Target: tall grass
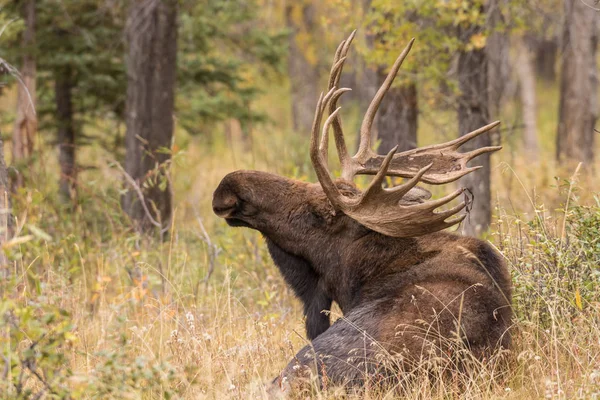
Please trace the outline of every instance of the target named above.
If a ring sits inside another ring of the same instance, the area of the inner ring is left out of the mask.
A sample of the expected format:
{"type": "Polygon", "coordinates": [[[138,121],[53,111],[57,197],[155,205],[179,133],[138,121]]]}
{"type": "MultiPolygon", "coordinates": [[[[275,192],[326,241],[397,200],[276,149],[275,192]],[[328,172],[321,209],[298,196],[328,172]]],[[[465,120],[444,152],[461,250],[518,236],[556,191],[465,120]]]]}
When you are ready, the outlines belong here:
{"type": "MultiPolygon", "coordinates": [[[[61,205],[56,196],[57,169],[47,147],[34,168],[28,187],[13,198],[18,235],[3,248],[12,263],[2,272],[0,311],[0,398],[182,398],[186,399],[263,398],[268,384],[306,342],[300,306],[270,260],[258,233],[228,227],[211,214],[211,194],[224,174],[238,168],[266,169],[300,179],[314,179],[307,156],[307,140],[268,123],[244,134],[235,129],[193,139],[178,131],[179,150],[173,168],[175,191],[175,217],[171,234],[165,242],[136,234],[119,205],[122,178],[105,151],[96,147],[85,148],[82,159],[98,160],[97,169],[81,172],[78,204],[61,205]]],[[[509,372],[498,376],[494,363],[482,363],[462,374],[434,379],[424,372],[402,378],[397,386],[383,390],[374,384],[346,397],[381,399],[399,396],[415,398],[600,398],[600,200],[593,194],[595,176],[557,167],[548,161],[534,167],[519,151],[517,140],[501,154],[493,156],[493,179],[497,218],[488,238],[506,258],[514,277],[514,347],[508,355],[509,372]]],[[[321,398],[336,398],[343,395],[337,388],[310,394],[321,398]]],[[[353,112],[348,112],[347,129],[358,125],[353,112]]],[[[422,135],[424,144],[442,139],[430,133],[422,135]]],[[[542,161],[551,158],[552,147],[543,147],[542,161]]]]}

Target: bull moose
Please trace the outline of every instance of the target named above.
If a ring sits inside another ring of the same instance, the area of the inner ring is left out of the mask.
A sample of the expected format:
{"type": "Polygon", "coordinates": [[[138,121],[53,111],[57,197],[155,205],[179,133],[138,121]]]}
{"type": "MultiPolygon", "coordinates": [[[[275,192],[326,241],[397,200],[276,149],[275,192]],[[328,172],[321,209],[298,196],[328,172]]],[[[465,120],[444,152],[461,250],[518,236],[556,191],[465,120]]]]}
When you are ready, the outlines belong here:
{"type": "Polygon", "coordinates": [[[309,374],[319,381],[325,374],[329,382],[358,386],[382,371],[380,353],[401,360],[393,364],[408,371],[429,355],[449,355],[447,343],[459,342],[476,358],[488,357],[497,349],[511,345],[508,330],[511,318],[511,285],[508,270],[500,255],[485,241],[441,231],[462,221],[466,215],[457,215],[465,206],[465,202],[443,211],[434,211],[461,196],[463,189],[436,200],[416,183],[447,184],[477,169],[466,165],[474,157],[499,150],[500,146],[480,148],[463,154],[457,150],[461,145],[497,126],[495,122],[447,143],[414,149],[396,154],[396,147],[383,157],[371,149],[371,129],[377,110],[413,43],[414,38],[399,56],[366,112],[361,126],[359,147],[355,156],[348,155],[336,101],[349,89],[337,88],[353,34],[337,48],[330,74],[328,92],[319,98],[312,128],[310,155],[319,184],[303,182],[265,172],[241,170],[226,175],[214,193],[212,210],[231,226],[252,228],[263,234],[273,261],[304,306],[307,336],[312,342],[303,348],[274,381],[275,386],[286,386],[309,374]],[[328,140],[331,126],[342,171],[340,179],[333,180],[328,169],[328,140]],[[375,175],[363,192],[352,181],[358,174],[375,175]],[[390,188],[382,187],[386,175],[406,178],[404,183],[390,188]],[[329,311],[334,300],[344,315],[330,326],[329,311]],[[321,130],[322,115],[327,111],[328,115],[321,130]]]}

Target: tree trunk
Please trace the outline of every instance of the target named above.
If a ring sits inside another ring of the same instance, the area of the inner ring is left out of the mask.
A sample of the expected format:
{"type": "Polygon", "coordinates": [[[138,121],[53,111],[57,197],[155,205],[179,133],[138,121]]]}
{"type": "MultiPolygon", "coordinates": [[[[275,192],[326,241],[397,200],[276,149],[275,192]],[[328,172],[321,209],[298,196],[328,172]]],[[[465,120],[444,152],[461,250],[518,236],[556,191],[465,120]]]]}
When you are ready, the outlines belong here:
{"type": "MultiPolygon", "coordinates": [[[[471,51],[463,51],[458,54],[457,73],[461,94],[459,98],[458,116],[459,124],[459,135],[464,135],[489,123],[488,88],[488,71],[486,49],[476,49],[471,51]]],[[[471,236],[479,236],[487,230],[491,221],[490,165],[490,158],[488,153],[478,157],[470,163],[470,167],[478,165],[482,168],[463,177],[460,182],[462,186],[470,190],[474,198],[470,214],[465,220],[463,228],[464,233],[471,236]]],[[[461,149],[467,151],[491,145],[490,135],[484,134],[468,142],[461,149]]],[[[467,43],[472,35],[481,31],[481,27],[473,27],[466,32],[463,32],[460,36],[463,43],[467,43]]]]}
{"type": "Polygon", "coordinates": [[[287,27],[291,30],[289,38],[289,48],[288,69],[291,91],[292,113],[293,129],[306,135],[310,134],[316,105],[319,93],[318,86],[319,76],[315,44],[310,41],[311,36],[315,35],[317,19],[313,3],[303,4],[295,4],[289,3],[285,10],[287,27]]]}
{"type": "Polygon", "coordinates": [[[510,41],[508,32],[502,29],[503,18],[500,5],[506,2],[506,0],[489,0],[487,3],[487,17],[488,15],[487,28],[492,29],[486,41],[486,47],[485,47],[488,66],[488,83],[489,105],[490,111],[494,118],[498,117],[506,95],[506,90],[510,76],[510,59],[509,55],[510,47],[510,41]]]}
{"type": "MultiPolygon", "coordinates": [[[[379,139],[378,154],[386,154],[398,144],[398,152],[409,150],[417,147],[418,111],[418,97],[416,85],[412,83],[400,86],[392,86],[386,94],[379,108],[372,133],[373,142],[379,139]]],[[[387,69],[380,65],[376,70],[366,69],[365,80],[361,85],[361,89],[364,93],[364,108],[363,115],[380,86],[385,80],[387,76],[387,69]]],[[[381,35],[366,34],[365,40],[367,47],[371,50],[375,47],[375,43],[382,40],[381,35]]],[[[370,12],[372,0],[363,0],[362,5],[365,15],[370,12]]],[[[386,18],[391,18],[388,14],[386,18]]]]}
{"type": "Polygon", "coordinates": [[[596,61],[596,56],[598,37],[598,14],[594,12],[583,2],[576,0],[564,0],[565,18],[562,41],[562,60],[559,113],[559,120],[557,136],[557,159],[579,161],[590,165],[593,160],[594,136],[594,126],[598,113],[597,109],[598,105],[597,98],[598,76],[596,61]]]}
{"type": "Polygon", "coordinates": [[[128,179],[129,191],[123,196],[123,208],[136,224],[137,228],[147,232],[152,226],[167,230],[170,224],[172,195],[168,176],[170,156],[167,150],[171,148],[173,136],[174,93],[176,74],[177,34],[177,2],[173,0],[156,1],[152,0],[141,0],[133,3],[129,10],[127,25],[128,56],[127,58],[128,82],[126,104],[126,152],[125,171],[134,182],[128,179]],[[143,193],[144,203],[139,198],[143,193]]]}
{"type": "Polygon", "coordinates": [[[515,67],[519,82],[519,87],[524,127],[524,146],[527,158],[535,162],[538,158],[539,148],[537,136],[537,123],[536,110],[537,106],[536,95],[536,85],[532,58],[529,49],[522,39],[518,43],[516,63],[515,67]]]}
{"type": "Polygon", "coordinates": [[[536,75],[549,82],[554,82],[556,79],[556,71],[555,66],[558,49],[558,44],[556,39],[548,39],[542,38],[536,40],[535,49],[536,49],[535,64],[536,75]]]}
{"type": "MultiPolygon", "coordinates": [[[[394,146],[398,145],[398,152],[412,149],[416,147],[417,141],[418,107],[417,92],[415,84],[410,84],[403,86],[390,88],[380,106],[377,117],[377,132],[380,143],[378,150],[378,154],[387,154],[394,146]]],[[[382,69],[379,74],[380,80],[380,84],[385,79],[386,75],[382,69]]]]}
{"type": "Polygon", "coordinates": [[[61,173],[59,183],[59,193],[64,200],[72,199],[75,194],[77,174],[75,166],[76,149],[75,144],[75,134],[72,97],[72,92],[74,85],[71,69],[67,67],[56,73],[55,82],[55,99],[57,112],[58,132],[59,162],[61,173]]]}
{"type": "MultiPolygon", "coordinates": [[[[361,73],[358,78],[356,86],[351,87],[356,93],[355,97],[359,100],[360,116],[365,114],[372,100],[375,96],[379,88],[380,80],[379,73],[376,67],[369,64],[364,55],[359,55],[357,50],[353,53],[357,55],[358,60],[357,64],[360,68],[361,73]]],[[[374,46],[375,34],[369,33],[369,29],[366,27],[357,31],[357,35],[363,35],[365,44],[368,51],[372,51],[374,46]]],[[[371,11],[371,6],[372,0],[362,0],[362,8],[363,16],[367,16],[371,11]]],[[[375,139],[378,136],[377,131],[377,122],[372,126],[372,133],[375,139]]]]}
{"type": "Polygon", "coordinates": [[[37,127],[37,118],[35,112],[36,88],[35,80],[36,78],[36,64],[34,55],[32,54],[35,43],[35,29],[36,17],[35,0],[28,0],[22,4],[22,13],[25,23],[25,27],[22,38],[22,46],[25,51],[21,73],[23,84],[18,85],[17,100],[17,112],[12,139],[12,162],[18,171],[12,185],[13,192],[23,185],[23,176],[22,172],[26,169],[24,165],[31,156],[33,152],[34,137],[37,127]]]}

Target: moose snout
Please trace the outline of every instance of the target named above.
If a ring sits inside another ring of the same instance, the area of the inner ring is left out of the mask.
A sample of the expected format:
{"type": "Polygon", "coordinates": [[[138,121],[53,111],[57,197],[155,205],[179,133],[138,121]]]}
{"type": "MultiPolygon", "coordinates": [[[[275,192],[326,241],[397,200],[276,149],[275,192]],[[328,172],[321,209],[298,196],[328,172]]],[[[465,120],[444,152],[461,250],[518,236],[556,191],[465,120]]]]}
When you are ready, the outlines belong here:
{"type": "Polygon", "coordinates": [[[230,193],[221,193],[218,188],[213,195],[213,200],[212,204],[213,212],[218,216],[222,218],[227,218],[237,207],[238,198],[230,193]]]}

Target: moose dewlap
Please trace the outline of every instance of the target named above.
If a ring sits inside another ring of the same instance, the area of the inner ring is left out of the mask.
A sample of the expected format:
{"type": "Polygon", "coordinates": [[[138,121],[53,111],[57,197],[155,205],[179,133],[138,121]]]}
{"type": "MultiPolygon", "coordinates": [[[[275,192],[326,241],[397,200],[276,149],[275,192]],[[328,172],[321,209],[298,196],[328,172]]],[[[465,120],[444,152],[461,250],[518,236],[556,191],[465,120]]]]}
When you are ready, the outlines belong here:
{"type": "Polygon", "coordinates": [[[368,109],[361,126],[359,150],[355,156],[348,156],[336,102],[347,89],[337,88],[353,34],[337,48],[330,74],[328,92],[319,98],[313,124],[310,153],[319,184],[307,183],[259,171],[238,171],[228,174],[213,194],[213,211],[231,226],[243,226],[258,230],[265,236],[272,259],[305,307],[307,337],[313,342],[301,350],[274,382],[274,390],[283,389],[309,375],[338,384],[362,385],[367,379],[393,378],[399,372],[409,372],[435,360],[452,360],[457,351],[467,351],[475,360],[489,357],[499,348],[508,348],[510,344],[508,329],[511,318],[511,290],[509,273],[503,261],[490,245],[477,239],[441,231],[463,220],[464,215],[456,216],[465,206],[464,202],[443,211],[435,210],[460,196],[462,189],[438,200],[429,200],[431,194],[416,183],[443,184],[451,182],[476,169],[467,167],[467,162],[479,155],[496,151],[501,147],[485,147],[464,154],[458,151],[459,146],[497,126],[498,122],[487,125],[454,141],[399,153],[394,149],[385,156],[378,155],[370,148],[371,128],[378,107],[412,45],[412,40],[398,58],[368,109]],[[331,126],[342,169],[342,179],[332,180],[327,165],[328,136],[331,126]],[[376,175],[367,189],[361,192],[352,182],[356,174],[376,175]],[[390,188],[381,187],[386,175],[408,178],[404,184],[390,188]],[[345,315],[330,326],[328,312],[334,300],[345,315]],[[327,115],[321,131],[322,118],[327,115]]]}

